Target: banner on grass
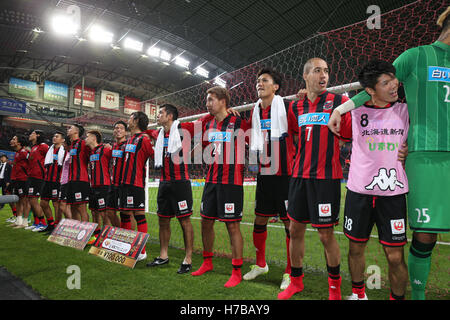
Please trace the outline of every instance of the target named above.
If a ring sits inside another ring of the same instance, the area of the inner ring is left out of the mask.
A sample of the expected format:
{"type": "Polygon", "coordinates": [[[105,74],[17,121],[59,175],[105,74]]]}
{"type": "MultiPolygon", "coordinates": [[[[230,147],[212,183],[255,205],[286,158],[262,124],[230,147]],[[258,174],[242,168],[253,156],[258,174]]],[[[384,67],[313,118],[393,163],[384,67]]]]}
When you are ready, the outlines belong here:
{"type": "Polygon", "coordinates": [[[89,253],[100,257],[105,260],[129,267],[133,269],[137,261],[137,258],[148,240],[149,234],[136,231],[119,228],[106,225],[105,224],[93,246],[90,248],[89,253]]]}
{"type": "Polygon", "coordinates": [[[59,223],[55,228],[52,233],[47,240],[56,243],[60,245],[74,248],[79,250],[83,250],[92,235],[92,234],[97,226],[97,223],[86,222],[82,222],[77,220],[67,219],[62,219],[59,223]]]}

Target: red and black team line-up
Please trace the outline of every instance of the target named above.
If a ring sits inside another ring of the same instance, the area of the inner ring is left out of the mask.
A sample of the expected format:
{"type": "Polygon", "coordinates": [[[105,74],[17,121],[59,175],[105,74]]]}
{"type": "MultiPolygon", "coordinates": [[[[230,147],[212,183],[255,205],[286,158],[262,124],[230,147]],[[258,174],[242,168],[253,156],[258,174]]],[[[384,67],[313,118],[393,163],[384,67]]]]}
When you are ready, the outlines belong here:
{"type": "MultiPolygon", "coordinates": [[[[342,169],[339,159],[342,140],[328,129],[326,120],[335,108],[349,98],[328,92],[328,65],[322,59],[312,58],[305,65],[306,96],[296,101],[284,101],[278,94],[281,87],[281,77],[274,69],[264,68],[256,75],[256,88],[259,99],[247,120],[241,118],[237,112],[229,107],[230,96],[227,90],[221,87],[207,89],[206,104],[208,114],[195,122],[180,123],[176,106],[168,104],[160,106],[158,118],[159,130],[148,130],[149,119],[144,112],[133,112],[127,122],[119,121],[112,126],[115,141],[112,145],[103,143],[101,133],[94,130],[86,132],[81,125],[71,124],[65,132],[55,132],[50,147],[43,142],[43,131],[35,130],[27,137],[15,135],[9,144],[16,152],[8,192],[18,195],[20,199],[13,207],[15,228],[26,228],[49,234],[63,217],[89,222],[88,203],[93,221],[99,223],[92,244],[102,224],[147,232],[145,209],[146,162],[150,158],[161,171],[157,200],[159,226],[160,254],[146,266],[153,267],[169,263],[170,218],[177,217],[183,232],[186,254],[177,273],[191,272],[194,233],[190,219],[193,203],[189,171],[192,155],[200,153],[207,168],[201,204],[201,233],[203,248],[203,264],[191,275],[198,276],[213,270],[214,224],[216,220],[225,222],[231,243],[232,273],[224,287],[234,287],[243,280],[251,280],[269,271],[265,256],[268,219],[279,216],[286,229],[286,266],[278,299],[287,299],[302,289],[305,224],[311,223],[318,231],[326,255],[329,287],[329,299],[341,299],[340,252],[333,231],[339,217],[342,169]],[[246,147],[256,156],[258,167],[253,238],[256,254],[256,263],[243,277],[241,271],[243,260],[243,239],[240,228],[243,211],[243,188],[246,147]],[[306,126],[301,122],[307,114],[316,116],[306,126]],[[28,215],[31,209],[34,215],[34,224],[28,227],[28,215]],[[48,202],[53,201],[54,216],[48,202]],[[316,204],[323,204],[319,213],[316,204]]],[[[137,261],[144,260],[148,257],[144,248],[137,261]]],[[[361,284],[355,284],[354,292],[361,293],[361,284]]],[[[393,296],[403,298],[404,291],[393,296]]],[[[344,127],[341,136],[346,137],[344,127]]]]}

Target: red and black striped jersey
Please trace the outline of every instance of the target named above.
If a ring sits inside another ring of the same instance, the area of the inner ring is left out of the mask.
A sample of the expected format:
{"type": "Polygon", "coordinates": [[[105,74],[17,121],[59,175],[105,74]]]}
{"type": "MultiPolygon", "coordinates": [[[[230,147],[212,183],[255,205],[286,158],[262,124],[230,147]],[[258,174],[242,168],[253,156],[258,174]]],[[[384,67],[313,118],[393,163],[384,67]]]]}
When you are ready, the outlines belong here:
{"type": "Polygon", "coordinates": [[[289,109],[288,116],[289,125],[293,127],[298,135],[298,143],[297,152],[294,163],[293,173],[292,177],[299,177],[309,179],[341,179],[343,176],[340,161],[340,155],[339,138],[328,129],[327,125],[330,115],[334,109],[342,103],[349,99],[345,96],[339,95],[324,91],[312,102],[306,97],[302,100],[292,102],[289,109]]]}
{"type": "Polygon", "coordinates": [[[89,147],[85,143],[85,141],[81,139],[77,139],[71,143],[69,150],[70,157],[69,176],[69,181],[78,181],[89,182],[88,167],[89,160],[89,156],[91,151],[89,147]]]}
{"type": "Polygon", "coordinates": [[[132,136],[127,140],[124,153],[123,172],[121,184],[132,185],[138,187],[144,188],[146,175],[146,162],[149,157],[153,157],[154,151],[149,137],[143,131],[132,136]]]}
{"type": "MultiPolygon", "coordinates": [[[[293,160],[296,151],[293,141],[293,136],[296,128],[293,128],[288,122],[288,129],[287,136],[283,137],[278,140],[271,140],[271,106],[264,109],[260,106],[260,115],[261,127],[264,137],[264,141],[263,152],[258,154],[259,173],[266,175],[275,175],[279,176],[284,175],[291,175],[292,173],[293,160]]],[[[252,122],[253,110],[252,110],[249,118],[246,122],[249,127],[252,127],[252,122]]],[[[288,113],[290,102],[285,101],[286,116],[288,113]]]]}
{"type": "MultiPolygon", "coordinates": [[[[187,122],[185,123],[180,123],[178,127],[182,143],[182,146],[177,154],[172,154],[168,152],[168,143],[170,131],[164,133],[163,162],[161,169],[161,174],[160,181],[174,181],[189,180],[189,175],[188,164],[190,161],[191,142],[194,137],[194,122],[187,122]]],[[[147,130],[146,133],[154,139],[157,140],[159,134],[159,130],[147,130]]]]}
{"type": "MultiPolygon", "coordinates": [[[[56,182],[60,183],[62,169],[62,165],[58,165],[58,153],[60,149],[60,148],[64,148],[61,146],[57,148],[54,148],[53,153],[53,160],[51,164],[47,164],[46,167],[45,165],[46,169],[45,181],[52,182],[56,182]]],[[[63,160],[66,156],[66,152],[65,151],[63,160]]]]}
{"type": "Polygon", "coordinates": [[[117,142],[113,144],[111,160],[110,162],[111,166],[110,173],[111,171],[111,184],[115,186],[119,186],[122,175],[123,168],[124,152],[125,152],[126,140],[123,141],[117,144],[117,142]]]}
{"type": "Polygon", "coordinates": [[[91,187],[106,186],[112,185],[111,182],[109,168],[109,164],[112,154],[112,149],[109,147],[107,147],[103,144],[99,144],[93,149],[91,151],[89,159],[90,179],[91,187]]]}
{"type": "Polygon", "coordinates": [[[18,181],[26,181],[28,178],[28,163],[29,151],[25,148],[24,147],[15,153],[15,154],[11,175],[11,180],[18,181]]]}
{"type": "Polygon", "coordinates": [[[244,133],[248,128],[246,122],[232,114],[228,114],[226,118],[218,123],[215,118],[209,121],[203,123],[203,158],[208,167],[206,178],[206,183],[221,184],[243,185],[245,158],[245,145],[248,140],[248,136],[244,133]]]}
{"type": "Polygon", "coordinates": [[[46,169],[44,166],[45,157],[49,148],[48,144],[42,143],[31,146],[31,151],[28,160],[29,170],[29,174],[28,172],[29,177],[34,178],[40,179],[44,180],[46,173],[46,169]]]}

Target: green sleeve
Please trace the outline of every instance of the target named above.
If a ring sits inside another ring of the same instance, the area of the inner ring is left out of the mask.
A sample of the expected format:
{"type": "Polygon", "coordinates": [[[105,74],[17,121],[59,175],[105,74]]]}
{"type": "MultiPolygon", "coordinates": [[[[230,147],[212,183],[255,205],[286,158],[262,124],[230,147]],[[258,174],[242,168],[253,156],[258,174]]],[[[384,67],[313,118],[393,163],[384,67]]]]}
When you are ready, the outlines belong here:
{"type": "Polygon", "coordinates": [[[359,93],[351,98],[351,99],[355,105],[355,108],[357,108],[365,103],[371,99],[370,95],[364,90],[359,93]]]}
{"type": "Polygon", "coordinates": [[[416,48],[412,48],[402,53],[393,63],[393,64],[396,69],[396,75],[397,79],[401,82],[404,82],[409,76],[412,71],[412,69],[414,66],[415,57],[415,53],[417,52],[416,48]]]}

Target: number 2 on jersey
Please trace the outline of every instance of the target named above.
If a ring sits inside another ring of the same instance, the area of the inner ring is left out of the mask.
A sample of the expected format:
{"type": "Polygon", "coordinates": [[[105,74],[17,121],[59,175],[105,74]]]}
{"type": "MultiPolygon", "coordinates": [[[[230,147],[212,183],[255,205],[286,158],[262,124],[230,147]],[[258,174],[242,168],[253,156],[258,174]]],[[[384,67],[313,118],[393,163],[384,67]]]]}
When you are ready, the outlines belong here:
{"type": "Polygon", "coordinates": [[[450,101],[450,86],[446,85],[443,85],[443,86],[446,90],[446,96],[445,94],[444,102],[449,103],[450,101]]]}

